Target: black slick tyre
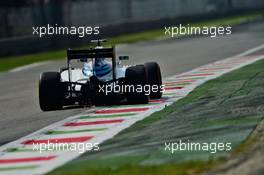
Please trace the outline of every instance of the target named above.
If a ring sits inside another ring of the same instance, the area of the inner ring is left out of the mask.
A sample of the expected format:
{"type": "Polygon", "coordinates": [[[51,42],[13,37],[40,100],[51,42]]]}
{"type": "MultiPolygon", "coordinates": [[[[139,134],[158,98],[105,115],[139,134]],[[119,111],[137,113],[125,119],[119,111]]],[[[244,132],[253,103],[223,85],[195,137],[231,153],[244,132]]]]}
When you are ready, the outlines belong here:
{"type": "Polygon", "coordinates": [[[162,80],[161,73],[159,65],[155,62],[148,62],[144,64],[146,70],[147,78],[147,84],[150,85],[150,86],[152,90],[150,94],[150,98],[153,99],[160,99],[162,96],[162,90],[161,88],[162,84],[162,80]]]}
{"type": "Polygon", "coordinates": [[[126,79],[126,86],[128,86],[130,87],[125,89],[130,89],[129,92],[126,93],[127,102],[130,104],[147,104],[149,100],[149,98],[144,91],[145,90],[139,91],[135,90],[137,89],[141,86],[142,88],[146,85],[147,81],[147,77],[145,67],[144,65],[135,65],[137,66],[133,66],[126,69],[125,77],[126,79]]]}
{"type": "Polygon", "coordinates": [[[42,111],[47,111],[58,110],[62,108],[62,103],[63,95],[62,86],[60,80],[61,80],[60,73],[58,72],[45,72],[40,75],[39,86],[39,101],[40,107],[42,111]]]}

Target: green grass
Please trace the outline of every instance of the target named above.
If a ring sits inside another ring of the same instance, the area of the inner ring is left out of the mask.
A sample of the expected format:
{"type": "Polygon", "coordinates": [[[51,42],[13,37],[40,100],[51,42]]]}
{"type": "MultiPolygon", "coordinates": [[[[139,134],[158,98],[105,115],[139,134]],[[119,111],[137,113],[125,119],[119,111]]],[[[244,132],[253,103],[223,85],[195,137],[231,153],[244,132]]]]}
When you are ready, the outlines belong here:
{"type": "Polygon", "coordinates": [[[238,118],[224,119],[212,120],[204,122],[205,123],[196,123],[198,124],[194,123],[193,126],[196,127],[209,127],[218,126],[223,125],[221,126],[230,125],[241,125],[246,124],[255,123],[257,122],[258,124],[261,120],[260,116],[245,116],[247,117],[236,119],[238,118]]]}
{"type": "MultiPolygon", "coordinates": [[[[21,66],[27,65],[32,63],[50,60],[57,60],[62,59],[66,57],[66,51],[64,50],[59,50],[57,51],[52,51],[44,53],[31,54],[27,55],[20,56],[6,57],[0,59],[0,71],[5,71],[21,66]]],[[[233,26],[252,21],[264,16],[264,12],[254,12],[256,13],[251,13],[237,16],[229,17],[219,19],[204,21],[190,24],[193,26],[226,26],[228,25],[233,26]]],[[[119,36],[108,38],[108,44],[110,45],[114,45],[124,43],[131,43],[135,42],[142,41],[152,40],[156,38],[165,37],[164,33],[164,29],[157,29],[159,30],[154,30],[136,33],[119,36]]]]}
{"type": "Polygon", "coordinates": [[[73,168],[77,171],[72,172],[72,167],[67,167],[63,169],[60,169],[54,173],[50,173],[53,175],[85,175],[83,174],[90,175],[129,175],[127,174],[136,175],[188,175],[192,175],[199,174],[202,172],[208,171],[219,164],[220,160],[219,162],[209,161],[189,161],[184,163],[176,164],[166,164],[158,166],[157,165],[151,166],[144,166],[133,164],[126,165],[122,165],[118,168],[101,167],[99,168],[95,166],[91,167],[91,165],[86,163],[82,163],[82,169],[73,168]]]}

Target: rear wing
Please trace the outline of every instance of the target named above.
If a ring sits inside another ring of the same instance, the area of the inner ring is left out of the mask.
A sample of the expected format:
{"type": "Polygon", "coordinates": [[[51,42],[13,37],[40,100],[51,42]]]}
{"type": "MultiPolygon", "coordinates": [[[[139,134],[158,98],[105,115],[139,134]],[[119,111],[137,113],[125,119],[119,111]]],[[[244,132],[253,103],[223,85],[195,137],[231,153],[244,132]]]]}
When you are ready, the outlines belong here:
{"type": "Polygon", "coordinates": [[[67,52],[67,59],[70,60],[75,59],[92,58],[111,58],[115,59],[115,51],[114,47],[110,47],[112,48],[98,48],[82,50],[74,50],[68,49],[67,52]]]}
{"type": "MultiPolygon", "coordinates": [[[[113,47],[109,47],[111,48],[96,48],[88,49],[74,50],[68,49],[67,52],[67,58],[68,70],[71,70],[70,67],[70,61],[73,60],[77,60],[89,58],[93,59],[102,58],[112,58],[112,66],[113,80],[117,79],[116,78],[116,63],[115,52],[115,48],[113,47]]],[[[69,77],[70,77],[70,73],[70,71],[68,71],[69,73],[69,77]]],[[[70,78],[69,79],[70,83],[71,81],[70,78]]]]}

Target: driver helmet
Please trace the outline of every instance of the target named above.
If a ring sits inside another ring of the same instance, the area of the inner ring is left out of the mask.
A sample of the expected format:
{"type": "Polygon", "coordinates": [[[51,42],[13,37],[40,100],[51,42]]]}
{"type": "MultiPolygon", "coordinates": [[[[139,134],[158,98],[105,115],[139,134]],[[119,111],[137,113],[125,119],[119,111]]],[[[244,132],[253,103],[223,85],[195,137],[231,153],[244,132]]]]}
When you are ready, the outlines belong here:
{"type": "Polygon", "coordinates": [[[93,69],[95,73],[96,76],[100,78],[101,77],[103,77],[111,73],[112,69],[112,68],[111,64],[107,62],[104,58],[98,58],[96,59],[95,60],[94,67],[93,69]]]}

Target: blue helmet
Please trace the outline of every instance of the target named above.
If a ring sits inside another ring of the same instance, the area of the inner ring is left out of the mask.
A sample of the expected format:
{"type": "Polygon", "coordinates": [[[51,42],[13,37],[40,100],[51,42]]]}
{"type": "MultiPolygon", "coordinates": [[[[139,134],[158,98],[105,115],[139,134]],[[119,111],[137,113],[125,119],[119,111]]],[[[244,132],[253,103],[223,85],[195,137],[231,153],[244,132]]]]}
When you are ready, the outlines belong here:
{"type": "Polygon", "coordinates": [[[96,76],[98,77],[102,77],[108,74],[112,71],[112,68],[111,63],[110,65],[107,61],[106,62],[104,58],[97,58],[99,59],[95,59],[94,69],[93,67],[96,76]]]}

